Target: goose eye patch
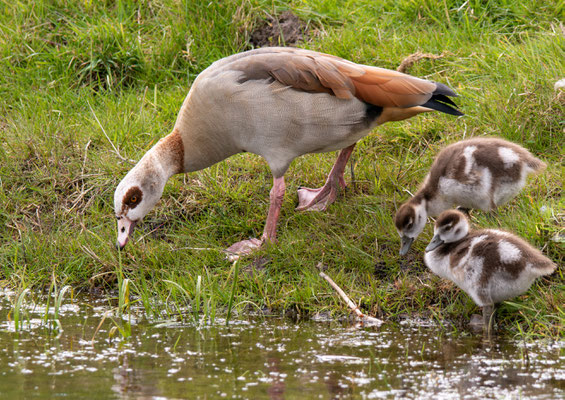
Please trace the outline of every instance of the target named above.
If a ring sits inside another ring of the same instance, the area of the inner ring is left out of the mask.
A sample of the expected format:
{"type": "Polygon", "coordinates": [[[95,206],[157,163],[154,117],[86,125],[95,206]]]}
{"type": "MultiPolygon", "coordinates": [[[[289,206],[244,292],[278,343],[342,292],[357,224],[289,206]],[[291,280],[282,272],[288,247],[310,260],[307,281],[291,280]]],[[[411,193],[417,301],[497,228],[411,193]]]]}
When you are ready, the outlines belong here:
{"type": "Polygon", "coordinates": [[[136,207],[141,201],[143,196],[141,191],[139,187],[135,186],[128,190],[124,196],[123,205],[129,207],[127,208],[132,209],[136,207]]]}

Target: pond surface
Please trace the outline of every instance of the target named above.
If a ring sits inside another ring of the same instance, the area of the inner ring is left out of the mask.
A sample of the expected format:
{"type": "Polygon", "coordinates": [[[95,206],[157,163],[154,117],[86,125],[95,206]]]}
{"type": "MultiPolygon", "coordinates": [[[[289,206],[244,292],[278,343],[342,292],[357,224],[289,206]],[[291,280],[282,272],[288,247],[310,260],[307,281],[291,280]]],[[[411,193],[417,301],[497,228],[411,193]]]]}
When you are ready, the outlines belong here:
{"type": "Polygon", "coordinates": [[[496,338],[490,341],[469,332],[450,333],[444,328],[414,323],[398,324],[388,323],[379,328],[360,328],[336,322],[295,322],[285,319],[263,317],[231,322],[228,328],[218,318],[213,326],[204,326],[140,322],[132,325],[130,338],[124,340],[109,317],[100,324],[108,307],[102,302],[64,304],[60,319],[63,330],[58,337],[39,324],[46,310],[30,306],[21,331],[14,332],[12,304],[5,293],[0,292],[0,399],[16,398],[161,399],[210,399],[214,398],[267,399],[363,398],[482,399],[556,399],[565,397],[565,341],[523,343],[496,338]]]}

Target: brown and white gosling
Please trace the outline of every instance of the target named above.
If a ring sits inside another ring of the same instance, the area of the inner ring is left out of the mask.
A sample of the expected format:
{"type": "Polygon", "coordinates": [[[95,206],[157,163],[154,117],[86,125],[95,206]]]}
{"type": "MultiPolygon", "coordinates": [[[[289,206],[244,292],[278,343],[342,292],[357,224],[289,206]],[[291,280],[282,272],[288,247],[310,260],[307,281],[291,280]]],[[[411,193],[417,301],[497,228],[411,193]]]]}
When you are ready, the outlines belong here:
{"type": "Polygon", "coordinates": [[[482,307],[484,327],[490,331],[492,316],[494,312],[494,304],[517,296],[527,291],[535,279],[541,276],[551,274],[557,266],[538,250],[522,239],[506,231],[488,229],[480,230],[470,230],[468,220],[462,212],[455,210],[449,210],[440,214],[435,223],[433,239],[426,248],[424,260],[430,270],[441,277],[452,281],[469,295],[478,306],[482,307]]]}
{"type": "Polygon", "coordinates": [[[405,255],[415,239],[424,229],[428,216],[436,216],[455,205],[463,208],[490,211],[507,202],[518,194],[524,188],[528,174],[542,172],[547,165],[532,155],[528,150],[514,143],[498,138],[474,138],[455,143],[444,148],[435,159],[430,170],[418,192],[398,209],[395,218],[395,224],[401,239],[400,255],[405,255]]]}
{"type": "Polygon", "coordinates": [[[216,61],[196,78],[180,110],[172,132],[149,150],[117,186],[114,197],[114,204],[118,227],[117,245],[120,249],[125,246],[136,225],[157,203],[169,178],[175,174],[201,170],[238,153],[249,152],[262,156],[268,163],[273,175],[273,184],[265,227],[261,239],[242,240],[227,248],[230,253],[243,254],[251,252],[263,243],[276,241],[276,230],[285,191],[284,175],[293,159],[305,154],[342,150],[324,186],[318,189],[300,188],[298,210],[321,210],[336,199],[337,190],[346,185],[343,176],[346,164],[356,143],[375,127],[386,122],[403,120],[424,112],[437,111],[453,115],[461,115],[450,97],[456,96],[455,92],[443,84],[416,78],[396,71],[356,64],[338,57],[302,49],[270,47],[241,53],[216,61]]]}

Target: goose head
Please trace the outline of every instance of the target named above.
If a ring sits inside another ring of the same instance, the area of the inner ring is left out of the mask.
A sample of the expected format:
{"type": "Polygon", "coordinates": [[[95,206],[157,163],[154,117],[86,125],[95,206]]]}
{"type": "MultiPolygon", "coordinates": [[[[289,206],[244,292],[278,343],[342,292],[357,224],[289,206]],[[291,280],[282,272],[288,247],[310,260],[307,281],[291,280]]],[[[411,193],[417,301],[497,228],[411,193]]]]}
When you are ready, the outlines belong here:
{"type": "Polygon", "coordinates": [[[401,246],[400,255],[403,256],[407,253],[416,237],[423,231],[427,220],[427,214],[424,202],[425,200],[420,201],[410,201],[402,205],[398,210],[395,217],[395,224],[398,232],[401,237],[401,246]]]}
{"type": "Polygon", "coordinates": [[[431,251],[445,243],[449,243],[456,242],[466,237],[469,231],[469,226],[468,221],[464,214],[456,210],[448,210],[440,214],[437,219],[434,228],[434,235],[432,240],[426,248],[426,252],[431,251]]]}
{"type": "Polygon", "coordinates": [[[116,246],[120,250],[124,248],[128,241],[136,225],[156,204],[160,198],[164,189],[165,183],[158,171],[144,168],[141,162],[127,174],[117,187],[114,196],[114,206],[117,222],[118,232],[116,246]]]}

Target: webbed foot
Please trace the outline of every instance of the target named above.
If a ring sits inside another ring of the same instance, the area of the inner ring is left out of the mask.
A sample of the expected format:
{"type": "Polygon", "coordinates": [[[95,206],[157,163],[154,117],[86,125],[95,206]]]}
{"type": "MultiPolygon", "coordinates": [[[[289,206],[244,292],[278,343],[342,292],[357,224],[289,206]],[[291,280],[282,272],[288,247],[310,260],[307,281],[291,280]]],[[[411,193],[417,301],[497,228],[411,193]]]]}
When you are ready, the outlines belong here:
{"type": "Polygon", "coordinates": [[[343,190],[346,186],[344,178],[345,167],[356,144],[354,144],[342,149],[323,187],[317,189],[305,188],[298,188],[298,194],[299,202],[296,211],[323,211],[336,200],[340,186],[343,190]]]}
{"type": "Polygon", "coordinates": [[[332,184],[327,184],[322,187],[317,189],[305,188],[298,188],[298,197],[299,201],[296,210],[299,211],[324,211],[327,207],[334,202],[337,197],[338,189],[332,184]]]}
{"type": "Polygon", "coordinates": [[[249,239],[241,241],[235,243],[223,251],[227,254],[228,260],[232,262],[238,259],[242,256],[248,255],[259,249],[262,245],[264,241],[254,238],[249,239]]]}

